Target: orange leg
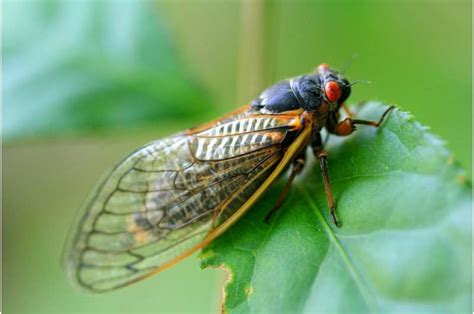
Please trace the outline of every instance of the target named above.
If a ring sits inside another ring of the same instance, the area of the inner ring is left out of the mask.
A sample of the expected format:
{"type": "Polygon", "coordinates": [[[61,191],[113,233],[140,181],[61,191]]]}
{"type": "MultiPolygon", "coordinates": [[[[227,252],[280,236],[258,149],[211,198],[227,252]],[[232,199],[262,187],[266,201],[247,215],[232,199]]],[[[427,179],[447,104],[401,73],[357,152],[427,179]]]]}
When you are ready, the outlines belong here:
{"type": "Polygon", "coordinates": [[[359,103],[355,106],[353,114],[353,117],[357,115],[360,111],[361,110],[362,110],[365,105],[368,104],[368,101],[363,101],[359,103]]]}
{"type": "Polygon", "coordinates": [[[353,118],[354,116],[354,115],[350,110],[344,102],[342,105],[342,108],[346,114],[349,118],[353,118]]]}
{"type": "Polygon", "coordinates": [[[337,217],[336,212],[336,205],[333,196],[330,181],[328,165],[327,160],[327,155],[324,150],[320,133],[316,133],[314,138],[311,144],[312,149],[315,156],[319,160],[324,186],[327,201],[331,216],[334,224],[339,227],[340,223],[337,217]]]}
{"type": "Polygon", "coordinates": [[[356,126],[357,124],[362,125],[369,125],[375,127],[379,127],[382,123],[389,112],[395,108],[394,106],[390,106],[383,114],[379,120],[378,122],[374,121],[355,119],[353,119],[349,117],[338,123],[337,123],[331,131],[331,133],[342,136],[348,135],[352,133],[356,130],[356,126]]]}
{"type": "Polygon", "coordinates": [[[288,194],[292,184],[296,176],[303,170],[305,163],[305,157],[304,153],[296,158],[293,163],[292,170],[288,179],[281,193],[278,198],[274,207],[269,212],[266,216],[264,220],[268,224],[275,213],[279,210],[283,204],[288,194]]]}
{"type": "Polygon", "coordinates": [[[326,197],[330,211],[331,216],[333,221],[335,225],[339,227],[340,223],[336,215],[336,206],[333,198],[331,186],[330,182],[329,173],[327,162],[327,155],[325,151],[321,151],[317,156],[318,160],[319,159],[321,171],[323,177],[323,181],[325,190],[326,197]]]}

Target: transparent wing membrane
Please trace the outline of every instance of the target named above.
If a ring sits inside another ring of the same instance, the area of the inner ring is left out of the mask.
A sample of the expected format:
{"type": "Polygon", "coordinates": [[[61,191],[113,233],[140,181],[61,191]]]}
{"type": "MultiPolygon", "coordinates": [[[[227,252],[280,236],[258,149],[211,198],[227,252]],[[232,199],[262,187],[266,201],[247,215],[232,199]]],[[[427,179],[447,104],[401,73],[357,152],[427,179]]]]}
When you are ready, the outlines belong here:
{"type": "Polygon", "coordinates": [[[80,287],[97,292],[111,290],[128,284],[167,267],[196,250],[211,233],[240,209],[242,205],[272,173],[284,156],[283,142],[289,132],[294,131],[295,117],[280,117],[250,116],[241,114],[213,124],[194,133],[189,132],[162,139],[149,144],[129,156],[116,167],[105,181],[94,193],[89,203],[83,208],[82,216],[75,224],[65,249],[65,263],[71,281],[80,287]]]}

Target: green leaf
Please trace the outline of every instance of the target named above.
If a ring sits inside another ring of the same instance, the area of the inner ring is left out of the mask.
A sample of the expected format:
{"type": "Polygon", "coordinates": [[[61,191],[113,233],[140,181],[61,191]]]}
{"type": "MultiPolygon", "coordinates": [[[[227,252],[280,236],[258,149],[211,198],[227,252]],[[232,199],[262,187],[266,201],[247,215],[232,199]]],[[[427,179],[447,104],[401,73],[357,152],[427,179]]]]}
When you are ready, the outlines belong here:
{"type": "Polygon", "coordinates": [[[4,5],[5,12],[3,61],[4,71],[4,140],[28,137],[108,130],[125,130],[145,125],[156,126],[161,120],[193,116],[207,111],[209,102],[201,89],[192,79],[181,64],[161,16],[158,4],[152,1],[110,1],[6,1],[4,5]]]}
{"type": "MultiPolygon", "coordinates": [[[[340,229],[333,225],[329,216],[319,168],[313,157],[303,173],[294,184],[284,206],[269,226],[263,223],[264,216],[272,208],[284,182],[280,180],[241,220],[204,250],[201,257],[203,267],[224,267],[230,274],[225,289],[224,309],[231,313],[298,313],[302,312],[341,313],[399,313],[470,312],[471,300],[471,187],[462,170],[453,162],[453,158],[438,138],[432,135],[408,113],[397,110],[392,112],[379,130],[364,125],[352,136],[331,142],[327,148],[332,186],[342,224],[340,229]]],[[[376,120],[386,107],[372,103],[362,109],[358,117],[376,120]]]]}

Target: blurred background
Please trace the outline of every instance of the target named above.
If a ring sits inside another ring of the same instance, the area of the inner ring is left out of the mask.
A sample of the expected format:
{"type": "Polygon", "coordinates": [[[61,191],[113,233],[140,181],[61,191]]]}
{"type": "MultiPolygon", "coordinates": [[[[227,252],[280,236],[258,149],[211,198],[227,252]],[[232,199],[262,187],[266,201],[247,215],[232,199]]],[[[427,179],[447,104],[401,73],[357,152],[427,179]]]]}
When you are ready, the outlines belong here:
{"type": "Polygon", "coordinates": [[[183,1],[49,1],[3,1],[3,307],[4,313],[133,312],[218,312],[224,275],[220,270],[200,270],[198,260],[193,256],[164,273],[145,281],[111,293],[96,295],[83,294],[70,288],[60,266],[60,257],[66,233],[75,213],[99,177],[129,152],[147,142],[206,121],[247,103],[268,85],[278,80],[312,71],[320,63],[328,63],[338,69],[354,56],[358,56],[346,73],[350,80],[369,80],[373,83],[354,86],[350,103],[355,104],[364,100],[380,100],[395,104],[413,113],[418,120],[444,139],[462,166],[471,173],[472,146],[471,69],[471,2],[466,0],[410,1],[289,1],[211,1],[193,0],[183,1]]]}

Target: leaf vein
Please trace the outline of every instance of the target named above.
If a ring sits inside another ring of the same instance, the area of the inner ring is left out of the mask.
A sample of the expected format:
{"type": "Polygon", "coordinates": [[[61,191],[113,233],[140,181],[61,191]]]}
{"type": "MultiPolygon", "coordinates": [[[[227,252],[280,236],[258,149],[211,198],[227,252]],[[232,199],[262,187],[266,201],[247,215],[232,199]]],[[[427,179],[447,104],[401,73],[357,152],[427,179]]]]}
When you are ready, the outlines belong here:
{"type": "Polygon", "coordinates": [[[345,249],[336,236],[321,212],[319,208],[312,199],[308,191],[304,187],[300,187],[306,198],[316,214],[321,221],[323,227],[327,233],[331,242],[339,253],[354,281],[358,287],[369,309],[369,313],[380,313],[376,300],[370,292],[366,282],[362,279],[354,264],[351,260],[348,254],[345,249]]]}

